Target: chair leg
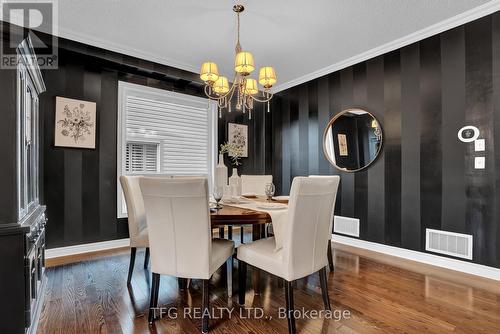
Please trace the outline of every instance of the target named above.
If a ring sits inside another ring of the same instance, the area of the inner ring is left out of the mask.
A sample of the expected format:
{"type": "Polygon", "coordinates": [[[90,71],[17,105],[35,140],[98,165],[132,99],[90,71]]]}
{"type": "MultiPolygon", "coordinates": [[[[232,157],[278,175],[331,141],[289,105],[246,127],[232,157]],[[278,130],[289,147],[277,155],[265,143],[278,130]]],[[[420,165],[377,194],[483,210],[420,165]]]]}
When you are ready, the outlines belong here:
{"type": "Polygon", "coordinates": [[[178,282],[178,286],[179,290],[183,291],[187,289],[188,287],[188,279],[184,278],[177,278],[178,282]]]}
{"type": "Polygon", "coordinates": [[[146,247],[145,253],[144,264],[144,269],[147,269],[148,267],[150,255],[150,251],[149,247],[146,247]]]}
{"type": "Polygon", "coordinates": [[[227,260],[226,264],[227,270],[227,285],[228,297],[231,298],[232,296],[232,278],[233,262],[233,258],[231,255],[227,260]]]}
{"type": "Polygon", "coordinates": [[[334,271],[334,267],[333,260],[332,251],[331,240],[329,240],[328,243],[327,254],[329,266],[330,271],[334,271]]]}
{"type": "Polygon", "coordinates": [[[233,234],[233,228],[232,226],[228,226],[228,230],[227,237],[228,240],[232,240],[233,234]]]}
{"type": "Polygon", "coordinates": [[[247,264],[239,259],[238,278],[238,296],[239,296],[238,300],[240,305],[244,305],[245,304],[246,284],[247,268],[247,264]]]}
{"type": "Polygon", "coordinates": [[[225,235],[224,227],[220,227],[219,230],[219,237],[220,239],[224,239],[224,233],[225,235]]]}
{"type": "Polygon", "coordinates": [[[293,282],[287,281],[285,279],[285,289],[286,307],[288,323],[289,334],[295,334],[296,332],[294,313],[294,309],[293,288],[293,282]]]}
{"type": "Polygon", "coordinates": [[[128,275],[127,281],[127,285],[130,285],[131,280],[135,263],[136,251],[137,251],[136,247],[131,247],[130,261],[128,275]]]}
{"type": "Polygon", "coordinates": [[[244,244],[244,227],[245,226],[241,225],[240,230],[240,243],[243,244],[244,244]]]}
{"type": "Polygon", "coordinates": [[[328,294],[327,277],[326,271],[326,267],[325,267],[321,269],[320,269],[319,273],[322,295],[325,310],[331,310],[330,302],[328,294]]]}
{"type": "Polygon", "coordinates": [[[152,275],[151,293],[150,302],[150,308],[148,318],[150,326],[154,322],[155,318],[155,311],[158,306],[159,287],[160,283],[160,274],[154,273],[152,275]]]}
{"type": "Polygon", "coordinates": [[[209,281],[210,280],[207,279],[203,280],[202,299],[202,308],[203,312],[202,323],[202,333],[208,333],[209,323],[209,281]]]}

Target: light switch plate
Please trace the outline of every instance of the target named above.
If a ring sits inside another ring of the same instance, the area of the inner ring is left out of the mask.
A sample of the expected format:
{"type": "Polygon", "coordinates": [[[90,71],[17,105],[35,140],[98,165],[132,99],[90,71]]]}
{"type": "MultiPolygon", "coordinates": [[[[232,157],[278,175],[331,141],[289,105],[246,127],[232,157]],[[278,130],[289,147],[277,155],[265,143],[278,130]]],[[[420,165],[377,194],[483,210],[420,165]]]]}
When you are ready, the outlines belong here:
{"type": "Polygon", "coordinates": [[[475,162],[475,169],[485,169],[485,157],[475,157],[474,164],[475,162]]]}
{"type": "Polygon", "coordinates": [[[474,141],[475,145],[475,150],[476,152],[485,151],[485,139],[478,139],[474,141]]]}

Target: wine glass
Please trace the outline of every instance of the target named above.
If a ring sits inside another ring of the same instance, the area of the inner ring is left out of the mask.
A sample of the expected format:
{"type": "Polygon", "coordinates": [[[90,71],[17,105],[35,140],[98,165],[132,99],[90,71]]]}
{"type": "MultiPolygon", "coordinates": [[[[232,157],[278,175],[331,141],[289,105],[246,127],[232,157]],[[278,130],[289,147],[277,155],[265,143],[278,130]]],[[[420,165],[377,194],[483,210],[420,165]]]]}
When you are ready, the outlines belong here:
{"type": "Polygon", "coordinates": [[[223,196],[223,187],[219,186],[214,186],[213,196],[216,202],[216,209],[219,209],[223,207],[219,204],[223,196]]]}
{"type": "Polygon", "coordinates": [[[265,187],[265,193],[269,202],[271,202],[273,195],[274,197],[275,191],[275,185],[271,182],[272,183],[267,183],[265,187]]]}

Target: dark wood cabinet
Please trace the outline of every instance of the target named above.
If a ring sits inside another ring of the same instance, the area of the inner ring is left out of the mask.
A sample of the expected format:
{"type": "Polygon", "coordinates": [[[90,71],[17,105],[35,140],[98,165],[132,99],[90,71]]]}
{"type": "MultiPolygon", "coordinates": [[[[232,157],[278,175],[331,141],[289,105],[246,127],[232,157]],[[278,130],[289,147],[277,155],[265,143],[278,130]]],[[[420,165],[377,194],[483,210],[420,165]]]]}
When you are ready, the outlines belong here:
{"type": "MultiPolygon", "coordinates": [[[[0,149],[1,153],[0,174],[0,292],[2,298],[0,302],[0,328],[3,333],[36,333],[36,326],[43,298],[45,282],[45,227],[46,223],[45,208],[40,202],[39,192],[40,148],[38,96],[46,90],[31,42],[27,37],[17,48],[18,59],[17,68],[0,69],[0,97],[1,109],[0,130],[0,149]]],[[[7,43],[4,38],[1,43],[7,43]]]]}

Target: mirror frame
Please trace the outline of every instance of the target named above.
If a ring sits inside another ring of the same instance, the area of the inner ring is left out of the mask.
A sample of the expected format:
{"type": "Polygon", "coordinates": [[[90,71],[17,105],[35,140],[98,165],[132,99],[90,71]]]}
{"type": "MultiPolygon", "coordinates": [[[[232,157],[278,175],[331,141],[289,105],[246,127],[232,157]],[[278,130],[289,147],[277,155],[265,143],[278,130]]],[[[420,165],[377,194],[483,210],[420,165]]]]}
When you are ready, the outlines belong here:
{"type": "Polygon", "coordinates": [[[338,113],[332,118],[331,118],[326,127],[323,134],[323,142],[322,140],[323,148],[323,153],[328,162],[333,166],[339,170],[344,172],[353,173],[363,170],[367,168],[375,162],[379,156],[384,144],[384,138],[383,129],[378,119],[371,113],[361,108],[349,108],[343,110],[338,113]],[[337,119],[344,114],[351,111],[355,111],[356,110],[360,110],[365,112],[371,116],[372,118],[376,120],[379,126],[381,133],[381,137],[380,141],[381,143],[377,151],[375,156],[369,163],[362,167],[354,170],[349,170],[345,168],[340,167],[333,162],[326,151],[325,142],[328,130],[337,119]]]}

